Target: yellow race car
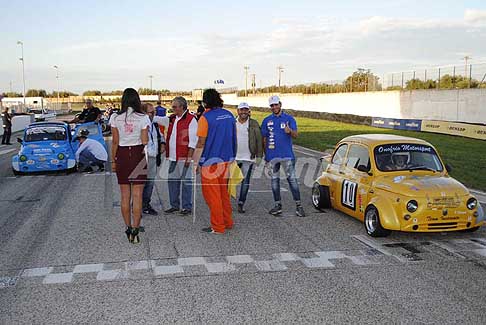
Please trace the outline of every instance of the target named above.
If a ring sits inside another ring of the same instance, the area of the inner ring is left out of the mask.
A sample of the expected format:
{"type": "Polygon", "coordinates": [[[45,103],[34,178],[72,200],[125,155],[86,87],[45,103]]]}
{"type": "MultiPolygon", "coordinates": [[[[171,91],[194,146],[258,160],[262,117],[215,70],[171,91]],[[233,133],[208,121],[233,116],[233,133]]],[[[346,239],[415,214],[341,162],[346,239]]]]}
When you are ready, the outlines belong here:
{"type": "Polygon", "coordinates": [[[312,191],[312,201],[315,208],[321,210],[331,207],[363,221],[367,234],[374,237],[388,236],[391,231],[419,232],[476,231],[486,221],[485,212],[477,200],[464,185],[449,176],[450,167],[444,164],[433,146],[425,141],[408,137],[379,134],[363,134],[344,138],[337,145],[332,155],[324,159],[324,171],[314,184],[312,191]]]}

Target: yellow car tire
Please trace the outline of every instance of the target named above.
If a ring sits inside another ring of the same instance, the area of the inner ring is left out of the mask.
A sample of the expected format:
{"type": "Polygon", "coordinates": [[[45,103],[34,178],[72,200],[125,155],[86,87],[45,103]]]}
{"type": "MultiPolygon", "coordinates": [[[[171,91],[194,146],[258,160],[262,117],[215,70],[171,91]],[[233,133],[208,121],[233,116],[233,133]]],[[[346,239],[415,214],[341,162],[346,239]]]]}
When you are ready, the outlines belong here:
{"type": "Polygon", "coordinates": [[[313,186],[312,191],[312,201],[314,208],[320,211],[331,208],[330,198],[329,187],[321,185],[320,184],[316,182],[313,186]]]}
{"type": "Polygon", "coordinates": [[[364,220],[364,224],[367,234],[372,237],[385,237],[389,235],[391,231],[382,227],[379,215],[377,208],[373,206],[369,206],[366,210],[364,220]]]}
{"type": "Polygon", "coordinates": [[[476,231],[480,228],[478,225],[477,227],[469,228],[470,229],[465,229],[464,232],[471,233],[476,231]]]}

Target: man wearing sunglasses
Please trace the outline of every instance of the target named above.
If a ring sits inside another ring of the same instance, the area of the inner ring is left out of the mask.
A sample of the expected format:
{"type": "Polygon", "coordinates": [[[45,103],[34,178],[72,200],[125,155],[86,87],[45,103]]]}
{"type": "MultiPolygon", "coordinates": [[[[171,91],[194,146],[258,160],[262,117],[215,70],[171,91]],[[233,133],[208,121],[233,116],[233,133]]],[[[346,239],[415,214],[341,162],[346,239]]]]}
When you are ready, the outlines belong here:
{"type": "Polygon", "coordinates": [[[192,170],[191,165],[193,153],[198,140],[197,133],[198,124],[195,114],[188,110],[187,102],[184,97],[174,97],[172,104],[173,113],[169,118],[169,124],[167,133],[166,148],[166,156],[169,160],[168,183],[170,204],[170,208],[164,211],[167,213],[173,213],[179,210],[182,215],[189,215],[192,211],[192,170]],[[181,192],[181,184],[182,186],[182,195],[181,192]]]}

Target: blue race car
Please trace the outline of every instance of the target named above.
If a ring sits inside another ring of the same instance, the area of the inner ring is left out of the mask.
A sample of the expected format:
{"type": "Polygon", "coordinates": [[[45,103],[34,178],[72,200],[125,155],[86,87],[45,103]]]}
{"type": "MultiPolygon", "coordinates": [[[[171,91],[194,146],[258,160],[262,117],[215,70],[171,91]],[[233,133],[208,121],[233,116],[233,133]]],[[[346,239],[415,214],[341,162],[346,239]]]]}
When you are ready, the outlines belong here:
{"type": "Polygon", "coordinates": [[[73,130],[68,123],[62,122],[38,122],[30,124],[25,130],[23,139],[17,139],[22,144],[18,154],[12,157],[12,168],[15,175],[34,172],[57,171],[70,171],[75,170],[76,166],[75,153],[80,144],[75,137],[83,129],[89,129],[89,138],[93,138],[103,144],[106,149],[106,144],[103,138],[100,125],[95,122],[90,122],[76,125],[73,130]]]}

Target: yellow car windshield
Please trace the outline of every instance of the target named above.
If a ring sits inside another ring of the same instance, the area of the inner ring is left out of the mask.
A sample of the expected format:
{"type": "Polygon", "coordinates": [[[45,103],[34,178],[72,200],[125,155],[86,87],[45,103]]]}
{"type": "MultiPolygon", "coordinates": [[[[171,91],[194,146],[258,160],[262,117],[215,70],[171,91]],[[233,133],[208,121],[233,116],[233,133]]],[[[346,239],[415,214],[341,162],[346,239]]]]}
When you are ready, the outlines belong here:
{"type": "Polygon", "coordinates": [[[395,143],[393,144],[387,144],[379,145],[374,148],[374,152],[375,162],[378,169],[385,172],[389,171],[416,170],[428,170],[434,172],[439,172],[443,171],[443,166],[435,150],[430,146],[421,144],[405,143],[395,143]]]}

